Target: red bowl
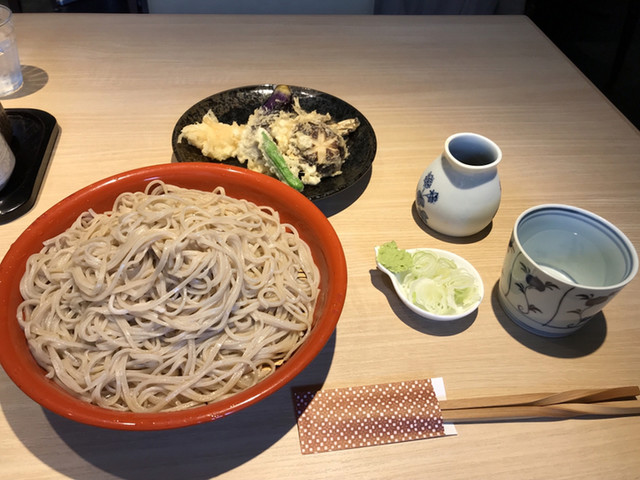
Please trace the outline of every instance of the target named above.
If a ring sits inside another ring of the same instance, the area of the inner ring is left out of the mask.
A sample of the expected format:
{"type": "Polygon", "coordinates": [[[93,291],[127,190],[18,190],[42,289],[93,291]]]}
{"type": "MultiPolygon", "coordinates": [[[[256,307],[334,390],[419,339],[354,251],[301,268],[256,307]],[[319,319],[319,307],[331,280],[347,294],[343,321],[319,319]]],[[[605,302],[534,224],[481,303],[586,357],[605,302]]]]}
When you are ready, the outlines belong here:
{"type": "Polygon", "coordinates": [[[199,163],[167,164],[142,168],[116,175],[86,187],[58,203],[33,222],[10,248],[0,266],[0,362],[8,375],[27,395],[44,407],[64,417],[90,425],[123,430],[157,430],[181,427],[210,421],[240,410],[261,400],[284,386],[303,370],[319,353],[333,334],[345,300],[347,281],[347,267],[341,243],[329,221],[315,205],[300,193],[273,178],[244,169],[217,164],[199,163]],[[281,221],[294,225],[303,239],[309,244],[314,259],[321,273],[320,290],[311,331],[307,339],[294,355],[271,375],[256,385],[227,399],[203,406],[177,412],[143,413],[121,412],[95,406],[76,398],[44,375],[44,371],[31,355],[23,332],[17,321],[17,309],[22,300],[18,284],[24,273],[27,257],[41,250],[43,241],[65,231],[81,213],[91,208],[98,212],[110,210],[119,193],[143,190],[148,182],[155,179],[183,187],[210,191],[216,186],[223,186],[229,196],[247,199],[259,205],[269,205],[279,212],[281,221]]]}

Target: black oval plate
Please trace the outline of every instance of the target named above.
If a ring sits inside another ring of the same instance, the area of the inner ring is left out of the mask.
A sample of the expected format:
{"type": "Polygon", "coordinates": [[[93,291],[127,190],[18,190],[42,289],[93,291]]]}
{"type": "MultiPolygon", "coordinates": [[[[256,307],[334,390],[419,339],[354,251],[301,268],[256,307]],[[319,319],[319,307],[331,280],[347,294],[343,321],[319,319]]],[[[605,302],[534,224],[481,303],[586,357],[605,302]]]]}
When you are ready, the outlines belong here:
{"type": "MultiPolygon", "coordinates": [[[[307,111],[315,110],[319,113],[330,113],[334,121],[357,117],[360,122],[359,127],[345,138],[350,154],[343,166],[341,175],[325,178],[317,185],[305,185],[302,193],[311,200],[318,200],[340,192],[356,182],[370,169],[375,156],[377,145],[375,134],[370,123],[357,109],[340,99],[324,92],[302,87],[290,86],[293,95],[298,97],[301,107],[307,111]]],[[[273,92],[277,85],[265,84],[230,89],[213,95],[202,100],[191,107],[181,116],[174,128],[172,139],[173,151],[178,162],[218,162],[203,155],[198,148],[190,145],[184,140],[178,144],[177,139],[184,126],[200,122],[208,110],[212,110],[220,122],[228,123],[237,122],[241,124],[246,123],[249,117],[273,92]]],[[[236,158],[229,158],[221,163],[244,167],[236,158]]]]}

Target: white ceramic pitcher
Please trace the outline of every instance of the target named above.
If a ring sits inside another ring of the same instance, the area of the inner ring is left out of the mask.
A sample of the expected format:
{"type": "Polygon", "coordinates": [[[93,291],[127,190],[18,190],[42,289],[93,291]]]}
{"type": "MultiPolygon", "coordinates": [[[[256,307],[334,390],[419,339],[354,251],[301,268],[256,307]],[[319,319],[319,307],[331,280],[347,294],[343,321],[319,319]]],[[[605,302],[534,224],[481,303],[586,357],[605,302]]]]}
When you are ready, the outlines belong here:
{"type": "Polygon", "coordinates": [[[501,197],[501,187],[497,167],[503,157],[499,147],[491,140],[478,134],[465,132],[452,135],[446,140],[444,152],[425,169],[418,182],[415,205],[420,218],[430,228],[443,234],[457,237],[468,236],[479,232],[489,225],[498,210],[501,197]]]}

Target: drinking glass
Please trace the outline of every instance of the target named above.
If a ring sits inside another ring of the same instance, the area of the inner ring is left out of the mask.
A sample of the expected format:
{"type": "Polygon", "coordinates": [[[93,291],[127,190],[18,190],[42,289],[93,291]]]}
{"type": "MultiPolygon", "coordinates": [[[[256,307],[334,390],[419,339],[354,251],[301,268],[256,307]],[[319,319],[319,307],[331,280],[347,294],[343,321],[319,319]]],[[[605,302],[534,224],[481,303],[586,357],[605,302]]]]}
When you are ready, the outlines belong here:
{"type": "Polygon", "coordinates": [[[16,42],[14,26],[12,20],[12,10],[0,4],[0,96],[6,96],[18,90],[23,85],[23,80],[16,42]]]}

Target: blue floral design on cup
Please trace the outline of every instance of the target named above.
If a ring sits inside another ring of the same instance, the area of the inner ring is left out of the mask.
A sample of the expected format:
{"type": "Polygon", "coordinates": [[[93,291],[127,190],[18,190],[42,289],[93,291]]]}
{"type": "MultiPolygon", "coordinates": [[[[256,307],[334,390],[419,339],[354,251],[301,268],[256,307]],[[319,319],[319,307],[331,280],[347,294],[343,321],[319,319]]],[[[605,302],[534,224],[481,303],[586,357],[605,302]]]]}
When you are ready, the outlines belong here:
{"type": "Polygon", "coordinates": [[[564,336],[576,331],[603,308],[620,290],[634,278],[638,270],[638,258],[634,247],[625,235],[612,224],[592,213],[576,207],[551,204],[531,208],[520,215],[515,224],[504,261],[498,289],[498,299],[505,312],[518,325],[536,334],[553,337],[564,336]]]}

